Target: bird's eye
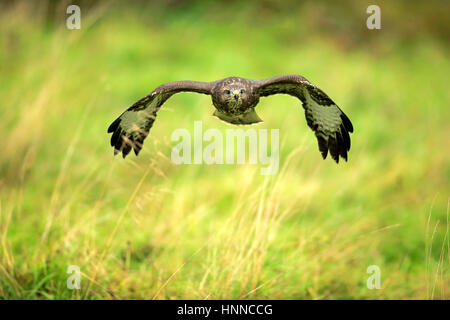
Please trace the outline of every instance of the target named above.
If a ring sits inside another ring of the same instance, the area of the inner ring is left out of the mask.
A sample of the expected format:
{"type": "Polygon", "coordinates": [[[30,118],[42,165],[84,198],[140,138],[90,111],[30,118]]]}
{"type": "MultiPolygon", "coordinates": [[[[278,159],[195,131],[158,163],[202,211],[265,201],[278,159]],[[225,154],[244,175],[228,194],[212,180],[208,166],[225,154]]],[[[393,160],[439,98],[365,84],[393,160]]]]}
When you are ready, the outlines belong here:
{"type": "Polygon", "coordinates": [[[244,92],[244,90],[242,88],[240,91],[240,94],[243,94],[244,92]]]}
{"type": "Polygon", "coordinates": [[[224,90],[224,93],[228,95],[230,94],[230,90],[224,90]]]}

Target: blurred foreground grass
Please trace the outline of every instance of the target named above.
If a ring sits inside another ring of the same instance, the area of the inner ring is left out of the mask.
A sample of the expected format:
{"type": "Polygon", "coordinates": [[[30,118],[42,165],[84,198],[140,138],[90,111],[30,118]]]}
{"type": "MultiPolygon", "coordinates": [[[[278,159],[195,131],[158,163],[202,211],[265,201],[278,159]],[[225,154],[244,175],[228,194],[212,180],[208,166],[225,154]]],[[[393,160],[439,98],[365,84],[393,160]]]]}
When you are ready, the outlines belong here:
{"type": "MultiPolygon", "coordinates": [[[[141,11],[121,5],[98,4],[82,11],[82,30],[67,30],[64,25],[65,7],[60,3],[61,20],[50,22],[43,17],[46,7],[40,10],[24,1],[1,9],[0,30],[0,137],[0,298],[47,299],[88,299],[111,298],[174,299],[178,298],[373,299],[449,298],[449,260],[450,130],[448,45],[424,34],[404,40],[389,36],[389,28],[379,31],[379,39],[366,43],[344,37],[327,37],[306,27],[313,11],[308,5],[301,11],[248,18],[254,7],[237,5],[227,11],[221,6],[178,8],[163,13],[151,7],[141,11]],[[126,107],[161,83],[185,79],[209,81],[232,75],[258,79],[285,73],[300,73],[327,92],[352,120],[355,127],[348,164],[321,160],[314,134],[308,128],[299,102],[291,97],[279,96],[262,99],[257,111],[264,121],[258,128],[280,128],[280,172],[273,176],[259,176],[259,166],[174,165],[170,160],[172,130],[182,127],[192,131],[194,120],[202,120],[204,128],[230,128],[212,116],[210,97],[192,94],[176,95],[164,105],[139,157],[114,158],[105,129],[126,107]],[[81,290],[66,289],[67,266],[79,265],[82,272],[81,290]],[[380,266],[382,290],[367,290],[367,266],[380,266]],[[228,23],[231,11],[237,13],[232,23],[228,23]]],[[[362,5],[360,18],[363,27],[366,14],[362,5]]],[[[378,36],[363,30],[371,39],[378,36]]]]}

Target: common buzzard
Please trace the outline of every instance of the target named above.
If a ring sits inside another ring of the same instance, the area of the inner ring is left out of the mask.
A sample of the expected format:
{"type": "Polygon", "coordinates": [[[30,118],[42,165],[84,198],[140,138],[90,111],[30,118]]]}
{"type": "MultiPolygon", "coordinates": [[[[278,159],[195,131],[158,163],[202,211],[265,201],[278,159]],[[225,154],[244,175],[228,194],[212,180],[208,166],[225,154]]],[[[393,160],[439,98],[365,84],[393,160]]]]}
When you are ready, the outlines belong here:
{"type": "Polygon", "coordinates": [[[181,92],[193,92],[211,95],[213,104],[216,109],[213,115],[229,123],[237,125],[243,125],[255,123],[262,121],[254,110],[261,97],[277,94],[287,94],[296,97],[301,100],[305,113],[307,124],[315,133],[323,159],[327,158],[328,150],[332,158],[339,164],[339,156],[347,161],[347,153],[350,149],[350,133],[354,131],[351,121],[335,103],[320,89],[301,76],[297,75],[282,75],[263,80],[253,80],[237,77],[230,77],[212,82],[180,81],[166,83],[158,87],[149,94],[136,102],[118,117],[108,128],[108,133],[112,133],[111,144],[114,148],[114,154],[122,152],[124,159],[132,149],[138,155],[160,108],[172,95],[181,92]]]}

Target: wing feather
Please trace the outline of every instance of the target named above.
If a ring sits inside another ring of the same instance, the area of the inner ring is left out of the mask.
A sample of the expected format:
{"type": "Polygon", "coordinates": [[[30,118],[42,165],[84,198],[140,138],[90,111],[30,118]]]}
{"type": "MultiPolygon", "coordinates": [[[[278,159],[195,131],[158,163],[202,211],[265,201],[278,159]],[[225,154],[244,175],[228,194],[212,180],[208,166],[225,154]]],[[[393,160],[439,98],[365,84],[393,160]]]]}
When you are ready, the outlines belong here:
{"type": "Polygon", "coordinates": [[[339,156],[347,161],[351,143],[349,133],[353,132],[353,126],[350,120],[336,104],[320,89],[311,83],[304,77],[297,75],[284,75],[262,80],[255,81],[257,88],[256,93],[260,96],[267,96],[275,94],[286,94],[294,96],[301,100],[305,113],[305,117],[308,125],[314,132],[318,141],[318,146],[323,158],[326,159],[328,152],[334,160],[339,164],[339,156]]]}
{"type": "Polygon", "coordinates": [[[156,118],[157,113],[163,104],[173,95],[180,92],[193,92],[205,94],[211,94],[212,83],[208,82],[184,81],[165,83],[146,96],[140,99],[119,116],[116,120],[112,122],[108,129],[108,133],[112,133],[110,143],[114,150],[114,154],[122,153],[124,159],[133,148],[135,154],[138,155],[149,132],[156,118]]]}

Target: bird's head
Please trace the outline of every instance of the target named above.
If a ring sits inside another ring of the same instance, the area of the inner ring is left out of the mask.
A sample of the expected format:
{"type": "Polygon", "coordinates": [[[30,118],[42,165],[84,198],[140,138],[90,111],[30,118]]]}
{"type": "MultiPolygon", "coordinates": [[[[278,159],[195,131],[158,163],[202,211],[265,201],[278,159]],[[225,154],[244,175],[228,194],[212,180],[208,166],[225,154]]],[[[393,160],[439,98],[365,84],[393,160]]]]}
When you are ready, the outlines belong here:
{"type": "Polygon", "coordinates": [[[232,115],[243,114],[250,111],[258,102],[258,97],[254,94],[252,94],[252,88],[251,84],[248,80],[236,77],[230,77],[217,82],[217,83],[213,90],[212,97],[214,106],[220,111],[232,115]]]}
{"type": "Polygon", "coordinates": [[[229,88],[224,88],[223,93],[223,100],[226,104],[234,106],[238,106],[242,105],[243,101],[245,98],[245,90],[244,88],[236,87],[227,87],[229,88]]]}

